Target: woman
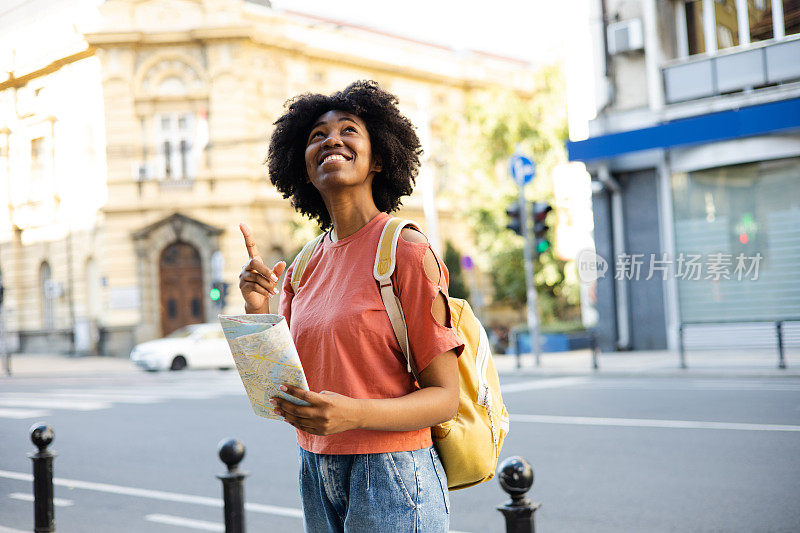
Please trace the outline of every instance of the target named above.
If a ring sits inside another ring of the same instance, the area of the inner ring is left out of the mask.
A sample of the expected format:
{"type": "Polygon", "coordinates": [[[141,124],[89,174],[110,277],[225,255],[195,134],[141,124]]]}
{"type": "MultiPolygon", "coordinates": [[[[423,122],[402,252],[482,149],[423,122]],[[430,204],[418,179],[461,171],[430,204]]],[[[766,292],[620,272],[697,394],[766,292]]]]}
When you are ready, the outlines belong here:
{"type": "MultiPolygon", "coordinates": [[[[317,221],[326,234],[307,264],[296,293],[290,283],[294,264],[286,272],[278,311],[288,322],[312,392],[286,386],[286,392],[311,404],[304,407],[273,397],[274,411],[296,428],[300,458],[300,482],[306,531],[427,532],[449,531],[448,481],[431,441],[430,427],[450,419],[456,414],[459,392],[457,360],[464,346],[451,328],[446,296],[448,272],[421,233],[408,228],[401,232],[393,283],[404,312],[420,384],[410,375],[372,273],[378,240],[385,223],[412,189],[419,167],[420,143],[412,125],[396,108],[396,98],[371,81],[359,81],[332,95],[304,94],[291,101],[285,114],[277,120],[268,153],[270,180],[299,212],[317,221]]],[[[239,283],[247,313],[267,313],[269,298],[278,294],[277,282],[285,267],[284,261],[269,269],[259,257],[248,228],[241,226],[251,260],[243,267],[239,283]]]]}

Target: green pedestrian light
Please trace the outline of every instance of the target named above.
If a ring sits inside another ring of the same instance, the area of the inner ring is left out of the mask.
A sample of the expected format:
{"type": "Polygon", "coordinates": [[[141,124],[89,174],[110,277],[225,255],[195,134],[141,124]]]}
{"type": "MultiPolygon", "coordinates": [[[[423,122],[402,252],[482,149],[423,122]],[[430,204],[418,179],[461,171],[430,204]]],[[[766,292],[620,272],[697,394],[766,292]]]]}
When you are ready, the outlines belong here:
{"type": "Polygon", "coordinates": [[[550,249],[551,243],[548,237],[550,227],[546,221],[548,214],[554,209],[548,202],[534,202],[532,205],[534,244],[536,252],[540,255],[550,249]]]}
{"type": "Polygon", "coordinates": [[[544,240],[537,243],[537,251],[540,255],[541,254],[545,252],[550,248],[550,244],[549,241],[544,240]]]}

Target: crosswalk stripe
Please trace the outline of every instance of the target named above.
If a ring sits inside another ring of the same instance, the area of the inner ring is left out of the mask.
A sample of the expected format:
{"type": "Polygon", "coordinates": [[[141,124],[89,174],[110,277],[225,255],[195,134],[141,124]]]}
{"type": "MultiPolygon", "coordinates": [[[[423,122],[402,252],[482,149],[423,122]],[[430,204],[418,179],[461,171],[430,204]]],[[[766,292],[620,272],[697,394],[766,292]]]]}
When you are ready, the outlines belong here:
{"type": "Polygon", "coordinates": [[[709,429],[728,430],[761,431],[800,432],[800,425],[785,425],[742,423],[675,420],[616,418],[562,416],[519,414],[510,415],[511,424],[518,422],[607,426],[672,428],[685,429],[709,429]]]}
{"type": "Polygon", "coordinates": [[[207,531],[215,531],[224,532],[225,528],[223,524],[219,524],[214,522],[186,518],[161,514],[151,514],[145,516],[145,520],[152,522],[163,524],[172,525],[207,531]]]}
{"type": "MultiPolygon", "coordinates": [[[[81,489],[158,500],[192,504],[219,508],[223,508],[223,501],[218,498],[207,497],[155,490],[145,489],[108,484],[60,478],[54,478],[53,484],[57,486],[64,486],[74,489],[81,489]]],[[[252,503],[245,503],[245,509],[252,512],[302,518],[302,510],[294,508],[252,503]]],[[[32,474],[0,470],[0,477],[31,482],[33,478],[32,474]]]]}
{"type": "Polygon", "coordinates": [[[21,400],[9,399],[0,398],[0,406],[13,407],[28,407],[65,410],[90,411],[110,408],[111,404],[106,402],[88,401],[73,401],[62,399],[39,399],[33,398],[21,400]]]}
{"type": "Polygon", "coordinates": [[[27,531],[15,529],[3,526],[0,526],[0,533],[29,533],[30,530],[27,531]]]}
{"type": "Polygon", "coordinates": [[[22,419],[29,418],[38,418],[50,415],[50,411],[39,409],[26,409],[4,408],[0,408],[0,418],[22,419]]]}
{"type": "Polygon", "coordinates": [[[0,401],[8,399],[9,400],[21,401],[30,399],[37,400],[60,401],[67,400],[92,401],[112,403],[149,404],[161,402],[165,398],[157,396],[112,395],[106,394],[49,392],[47,393],[8,393],[0,394],[0,401]]]}
{"type": "MultiPolygon", "coordinates": [[[[8,494],[10,498],[24,501],[33,502],[35,497],[29,493],[17,493],[8,494]]],[[[66,507],[74,505],[74,502],[71,500],[53,497],[53,505],[57,507],[66,507]]]]}
{"type": "Polygon", "coordinates": [[[565,378],[539,379],[521,382],[512,383],[507,385],[501,385],[501,391],[503,394],[507,393],[531,390],[557,388],[583,384],[588,382],[589,378],[579,377],[563,377],[565,378]]]}

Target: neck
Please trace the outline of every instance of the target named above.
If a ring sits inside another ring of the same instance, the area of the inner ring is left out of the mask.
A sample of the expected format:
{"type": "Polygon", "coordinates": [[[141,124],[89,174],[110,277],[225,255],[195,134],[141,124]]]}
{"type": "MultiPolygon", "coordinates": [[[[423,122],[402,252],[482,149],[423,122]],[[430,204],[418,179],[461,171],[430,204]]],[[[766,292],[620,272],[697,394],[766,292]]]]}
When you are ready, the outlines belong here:
{"type": "Polygon", "coordinates": [[[369,198],[363,198],[355,197],[352,195],[333,195],[325,199],[325,203],[332,220],[334,240],[341,240],[355,233],[362,228],[377,215],[380,213],[373,200],[370,191],[369,198]]]}

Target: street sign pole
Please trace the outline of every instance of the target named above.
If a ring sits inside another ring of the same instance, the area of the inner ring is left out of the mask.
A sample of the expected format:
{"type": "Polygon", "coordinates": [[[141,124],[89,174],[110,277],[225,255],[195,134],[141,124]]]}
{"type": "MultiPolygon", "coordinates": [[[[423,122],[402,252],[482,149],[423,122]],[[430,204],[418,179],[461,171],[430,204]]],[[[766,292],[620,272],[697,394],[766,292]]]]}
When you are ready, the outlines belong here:
{"type": "Polygon", "coordinates": [[[539,327],[537,297],[534,280],[533,237],[529,222],[529,212],[527,203],[524,192],[524,185],[518,185],[519,191],[519,202],[522,224],[524,243],[524,264],[526,285],[527,305],[527,322],[532,350],[534,354],[537,368],[540,365],[540,359],[541,351],[538,331],[539,327]]]}
{"type": "Polygon", "coordinates": [[[534,238],[530,223],[529,211],[524,192],[525,185],[535,177],[535,163],[530,159],[518,153],[512,156],[509,162],[509,170],[512,177],[518,186],[519,194],[519,209],[524,241],[524,264],[526,285],[527,307],[527,322],[531,345],[535,358],[536,366],[540,366],[541,349],[539,339],[539,325],[537,299],[534,281],[534,238]]]}

